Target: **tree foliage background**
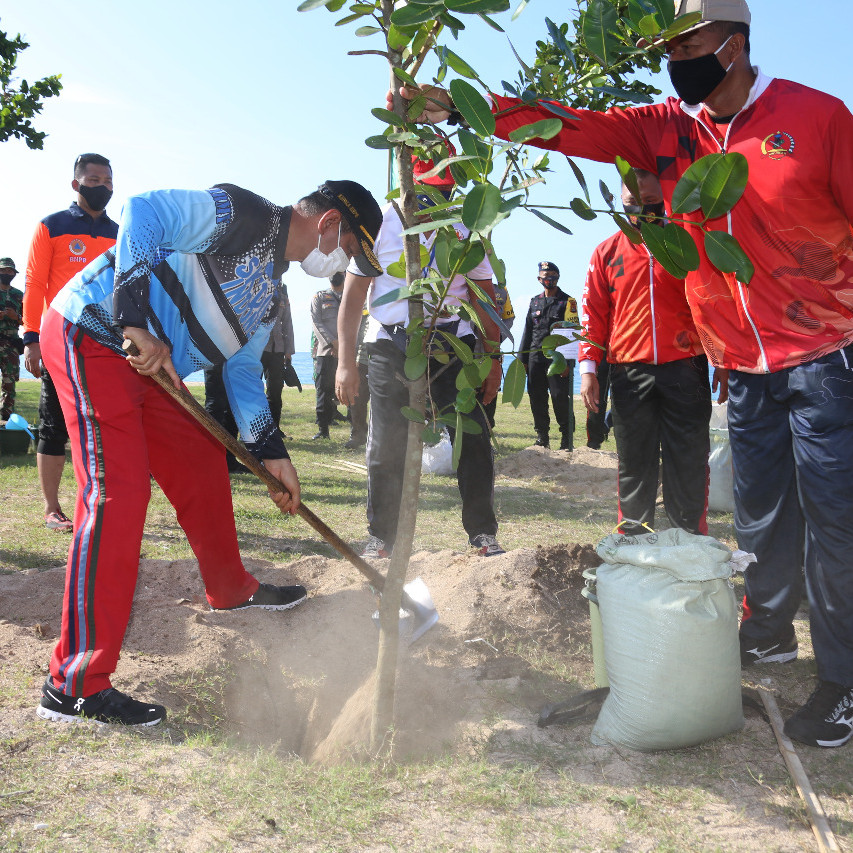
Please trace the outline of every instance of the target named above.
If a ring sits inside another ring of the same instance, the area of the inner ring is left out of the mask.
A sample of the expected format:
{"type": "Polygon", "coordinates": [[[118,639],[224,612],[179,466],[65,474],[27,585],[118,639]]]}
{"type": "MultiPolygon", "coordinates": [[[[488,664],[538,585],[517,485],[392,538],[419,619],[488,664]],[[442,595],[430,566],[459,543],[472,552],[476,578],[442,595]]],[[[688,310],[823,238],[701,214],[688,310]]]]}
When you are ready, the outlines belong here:
{"type": "Polygon", "coordinates": [[[31,83],[24,79],[18,80],[15,75],[19,54],[29,46],[18,33],[14,38],[0,29],[0,142],[4,142],[12,138],[19,138],[24,140],[30,149],[42,149],[46,134],[35,129],[31,120],[43,109],[43,101],[50,97],[57,96],[62,88],[59,75],[52,75],[31,83]]]}

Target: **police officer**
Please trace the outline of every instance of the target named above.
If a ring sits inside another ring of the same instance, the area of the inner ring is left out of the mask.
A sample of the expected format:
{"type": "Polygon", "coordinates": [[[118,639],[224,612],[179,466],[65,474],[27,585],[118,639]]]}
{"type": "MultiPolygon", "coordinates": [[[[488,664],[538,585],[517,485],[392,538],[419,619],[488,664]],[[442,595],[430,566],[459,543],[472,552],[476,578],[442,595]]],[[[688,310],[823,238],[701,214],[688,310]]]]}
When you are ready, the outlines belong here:
{"type": "Polygon", "coordinates": [[[527,387],[537,440],[535,446],[550,447],[548,397],[550,393],[554,414],[561,432],[560,450],[573,450],[574,415],[571,404],[574,362],[568,359],[566,369],[560,374],[547,376],[552,362],[541,350],[542,341],[555,330],[568,325],[577,326],[577,302],[558,287],[559,269],[553,262],[544,261],[539,263],[538,281],[543,287],[543,292],[531,300],[520,345],[520,358],[527,372],[527,387]]]}
{"type": "Polygon", "coordinates": [[[335,376],[337,368],[338,354],[337,319],[343,292],[344,273],[336,273],[330,280],[330,287],[315,293],[310,308],[312,327],[315,389],[316,393],[316,419],[319,430],[313,439],[329,439],[329,426],[334,420],[343,419],[337,408],[337,401],[335,397],[335,376]]]}

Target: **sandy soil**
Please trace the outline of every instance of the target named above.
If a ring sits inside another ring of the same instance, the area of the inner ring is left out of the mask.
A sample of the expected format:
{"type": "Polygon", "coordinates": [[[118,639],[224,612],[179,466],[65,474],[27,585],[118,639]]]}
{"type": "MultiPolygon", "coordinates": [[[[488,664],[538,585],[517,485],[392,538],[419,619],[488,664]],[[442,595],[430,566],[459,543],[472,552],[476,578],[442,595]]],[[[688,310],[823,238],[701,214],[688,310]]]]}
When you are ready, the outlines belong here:
{"type": "MultiPolygon", "coordinates": [[[[114,683],[122,690],[204,719],[204,707],[193,708],[193,692],[175,688],[206,673],[231,672],[225,698],[227,724],[236,736],[249,743],[273,743],[310,761],[335,762],[365,743],[379,633],[370,618],[377,604],[356,570],[345,561],[311,556],[282,567],[259,561],[246,561],[251,571],[267,583],[304,583],[311,597],[292,612],[213,613],[207,607],[195,561],[142,560],[133,613],[114,683]]],[[[513,652],[521,636],[560,656],[582,690],[592,688],[588,606],[581,594],[583,570],[599,562],[590,543],[568,543],[562,547],[520,549],[491,559],[448,551],[414,554],[408,577],[420,576],[426,582],[441,617],[436,626],[402,653],[397,692],[395,754],[400,760],[465,749],[489,737],[494,757],[512,756],[517,747],[576,752],[571,772],[577,781],[630,786],[643,783],[654,757],[589,744],[590,720],[573,727],[537,727],[538,710],[567,687],[533,674],[527,661],[513,652]]],[[[62,568],[0,576],[0,666],[45,667],[57,634],[64,576],[62,568]]],[[[688,817],[718,849],[801,850],[812,844],[810,829],[767,807],[775,795],[758,785],[750,787],[723,780],[714,807],[688,817]],[[744,832],[753,820],[761,822],[761,848],[743,846],[744,832]]],[[[549,478],[567,488],[607,495],[615,492],[615,456],[595,451],[545,452],[533,447],[502,461],[498,471],[504,478],[549,478]]],[[[722,765],[779,760],[765,722],[748,715],[746,732],[717,743],[722,765]],[[762,759],[749,753],[758,737],[762,759]]],[[[587,817],[607,830],[608,812],[590,806],[587,817]]],[[[682,763],[673,764],[689,784],[689,750],[682,763]]]]}

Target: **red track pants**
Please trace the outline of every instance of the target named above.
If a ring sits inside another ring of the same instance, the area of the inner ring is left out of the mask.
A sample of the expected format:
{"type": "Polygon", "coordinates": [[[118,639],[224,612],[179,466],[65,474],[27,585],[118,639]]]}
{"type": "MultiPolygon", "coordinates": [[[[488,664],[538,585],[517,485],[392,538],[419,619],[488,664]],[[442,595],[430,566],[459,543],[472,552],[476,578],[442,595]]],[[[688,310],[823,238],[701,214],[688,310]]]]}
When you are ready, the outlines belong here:
{"type": "Polygon", "coordinates": [[[78,486],[72,542],[68,557],[60,639],[51,658],[50,673],[57,688],[72,696],[89,696],[110,686],[129,619],[137,576],[152,474],[175,509],[198,563],[209,603],[217,608],[239,605],[255,592],[259,583],[245,571],[239,553],[224,449],[152,379],[138,375],[120,356],[90,338],[51,309],[42,324],[41,349],[44,362],[56,386],[71,441],[73,464],[78,486]]]}

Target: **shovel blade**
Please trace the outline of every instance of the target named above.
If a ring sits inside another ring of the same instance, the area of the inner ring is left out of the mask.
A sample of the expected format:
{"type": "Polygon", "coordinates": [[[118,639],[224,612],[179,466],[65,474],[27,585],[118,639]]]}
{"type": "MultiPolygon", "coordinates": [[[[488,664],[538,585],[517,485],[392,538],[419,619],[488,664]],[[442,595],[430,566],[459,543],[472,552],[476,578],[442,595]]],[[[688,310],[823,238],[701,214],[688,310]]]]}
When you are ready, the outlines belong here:
{"type": "MultiPolygon", "coordinates": [[[[404,586],[405,602],[404,608],[400,608],[400,636],[406,638],[409,645],[416,641],[438,622],[439,616],[427,587],[422,578],[418,577],[404,586]]],[[[380,628],[378,609],[372,616],[375,625],[380,628]]]]}

